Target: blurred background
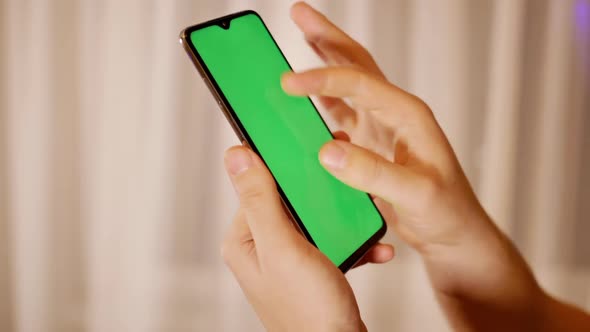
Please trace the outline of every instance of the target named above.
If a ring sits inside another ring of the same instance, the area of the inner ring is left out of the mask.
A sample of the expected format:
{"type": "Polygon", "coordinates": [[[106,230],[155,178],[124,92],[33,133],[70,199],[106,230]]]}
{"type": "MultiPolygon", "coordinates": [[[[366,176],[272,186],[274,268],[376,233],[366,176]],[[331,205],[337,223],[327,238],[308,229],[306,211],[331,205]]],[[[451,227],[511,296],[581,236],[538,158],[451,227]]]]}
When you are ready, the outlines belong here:
{"type": "MultiPolygon", "coordinates": [[[[112,0],[0,0],[0,331],[261,331],[261,326],[219,255],[219,244],[237,206],[233,192],[222,168],[223,149],[238,142],[176,38],[182,27],[249,7],[260,12],[296,71],[321,65],[288,16],[289,1],[188,0],[168,1],[112,0]]],[[[543,286],[559,297],[590,310],[590,34],[590,0],[458,0],[326,1],[311,2],[370,50],[390,80],[427,101],[444,128],[484,206],[525,255],[543,286]]],[[[366,266],[348,274],[370,331],[449,331],[437,306],[418,256],[389,233],[388,238],[397,245],[398,257],[386,266],[366,266]]]]}

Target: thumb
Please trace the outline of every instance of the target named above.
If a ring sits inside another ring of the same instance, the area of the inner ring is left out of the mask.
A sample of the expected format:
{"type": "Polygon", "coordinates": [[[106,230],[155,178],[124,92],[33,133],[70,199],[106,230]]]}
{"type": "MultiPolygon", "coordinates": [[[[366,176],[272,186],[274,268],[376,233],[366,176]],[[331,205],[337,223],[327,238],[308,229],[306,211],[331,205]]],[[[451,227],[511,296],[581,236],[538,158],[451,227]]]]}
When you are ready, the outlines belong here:
{"type": "Polygon", "coordinates": [[[404,204],[404,198],[412,195],[416,188],[416,182],[418,178],[413,172],[402,166],[389,161],[377,154],[348,142],[333,140],[322,147],[319,154],[320,162],[330,173],[341,181],[352,187],[372,194],[378,196],[392,204],[404,204]]]}
{"type": "Polygon", "coordinates": [[[260,158],[252,151],[243,147],[232,147],[225,153],[225,165],[231,180],[238,195],[241,209],[245,215],[247,223],[257,247],[263,249],[276,249],[294,238],[296,232],[284,210],[274,179],[260,158]]]}

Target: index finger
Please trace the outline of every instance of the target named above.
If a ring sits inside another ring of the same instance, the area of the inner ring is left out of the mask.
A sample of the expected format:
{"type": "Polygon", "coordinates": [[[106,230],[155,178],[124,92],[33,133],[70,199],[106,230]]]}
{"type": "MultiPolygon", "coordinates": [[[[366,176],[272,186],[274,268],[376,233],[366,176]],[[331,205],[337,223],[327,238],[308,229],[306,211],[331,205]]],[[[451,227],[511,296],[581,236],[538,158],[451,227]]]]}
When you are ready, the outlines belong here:
{"type": "Polygon", "coordinates": [[[296,95],[312,95],[345,98],[349,98],[355,108],[368,109],[370,110],[379,109],[394,105],[401,99],[407,98],[407,93],[383,79],[357,68],[340,66],[315,69],[300,73],[295,73],[289,72],[283,75],[281,82],[284,90],[288,93],[296,95]]]}

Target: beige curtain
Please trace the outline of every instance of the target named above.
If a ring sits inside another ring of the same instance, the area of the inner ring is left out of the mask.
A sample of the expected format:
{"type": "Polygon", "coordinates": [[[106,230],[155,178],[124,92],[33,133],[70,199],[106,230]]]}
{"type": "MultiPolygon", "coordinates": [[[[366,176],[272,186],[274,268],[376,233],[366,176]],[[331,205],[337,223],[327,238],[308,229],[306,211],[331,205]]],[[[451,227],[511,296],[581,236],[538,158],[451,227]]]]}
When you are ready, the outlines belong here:
{"type": "MultiPolygon", "coordinates": [[[[296,70],[320,65],[287,15],[290,1],[187,0],[169,1],[111,0],[1,0],[0,9],[0,331],[254,331],[262,328],[218,254],[219,243],[237,205],[222,168],[223,149],[238,142],[176,39],[184,26],[249,7],[260,12],[296,70]]],[[[323,1],[312,2],[371,50],[391,81],[424,98],[430,104],[452,143],[483,204],[529,260],[542,284],[554,294],[590,310],[590,0],[465,0],[323,1]]],[[[349,274],[367,324],[374,331],[448,331],[448,327],[436,305],[417,254],[389,234],[398,248],[398,258],[386,266],[364,267],[349,274]]]]}

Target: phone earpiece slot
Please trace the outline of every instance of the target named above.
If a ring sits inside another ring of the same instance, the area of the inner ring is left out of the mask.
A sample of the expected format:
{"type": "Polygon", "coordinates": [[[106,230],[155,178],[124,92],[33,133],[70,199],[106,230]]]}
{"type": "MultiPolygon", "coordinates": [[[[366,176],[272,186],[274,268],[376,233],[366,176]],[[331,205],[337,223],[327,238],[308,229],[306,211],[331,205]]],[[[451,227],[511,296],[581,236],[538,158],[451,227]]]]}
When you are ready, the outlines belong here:
{"type": "Polygon", "coordinates": [[[228,20],[224,20],[219,23],[219,25],[222,29],[227,30],[229,29],[231,21],[230,19],[226,19],[228,20]]]}

